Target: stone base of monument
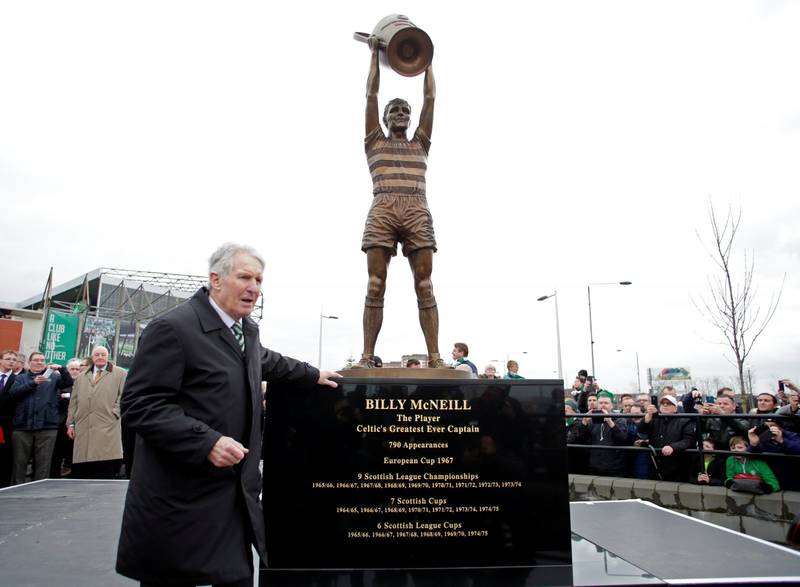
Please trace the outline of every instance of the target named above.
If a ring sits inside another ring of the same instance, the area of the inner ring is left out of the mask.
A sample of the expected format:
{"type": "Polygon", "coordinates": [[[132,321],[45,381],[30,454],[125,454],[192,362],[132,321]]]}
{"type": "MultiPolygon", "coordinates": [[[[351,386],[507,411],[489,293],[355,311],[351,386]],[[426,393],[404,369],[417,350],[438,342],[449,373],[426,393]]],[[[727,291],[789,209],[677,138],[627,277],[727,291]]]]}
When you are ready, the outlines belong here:
{"type": "Polygon", "coordinates": [[[325,388],[306,394],[270,383],[264,443],[264,483],[263,500],[267,537],[267,568],[260,573],[266,585],[351,585],[360,587],[386,585],[572,585],[570,522],[562,380],[422,380],[418,375],[426,372],[469,373],[451,370],[403,369],[405,379],[372,376],[390,369],[370,369],[367,377],[355,378],[351,369],[336,390],[325,388]]]}

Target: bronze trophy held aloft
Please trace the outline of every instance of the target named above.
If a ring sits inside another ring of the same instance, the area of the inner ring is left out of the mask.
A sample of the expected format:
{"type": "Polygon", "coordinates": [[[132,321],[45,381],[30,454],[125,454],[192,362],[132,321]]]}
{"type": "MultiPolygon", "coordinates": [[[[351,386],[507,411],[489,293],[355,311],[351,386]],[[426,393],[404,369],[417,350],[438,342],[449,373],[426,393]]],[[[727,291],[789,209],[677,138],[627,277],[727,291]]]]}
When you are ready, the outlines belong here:
{"type": "Polygon", "coordinates": [[[399,74],[408,77],[412,77],[423,73],[432,62],[433,54],[433,45],[431,39],[424,31],[413,24],[406,15],[392,14],[380,20],[373,30],[372,35],[361,32],[354,32],[354,39],[367,43],[370,36],[376,36],[379,41],[381,62],[399,74]]]}
{"type": "MultiPolygon", "coordinates": [[[[366,157],[373,183],[373,199],[365,224],[361,249],[366,253],[369,278],[363,318],[364,345],[359,368],[375,368],[374,353],[378,335],[382,326],[384,299],[388,267],[399,243],[412,271],[419,312],[419,321],[428,351],[428,367],[445,367],[439,352],[438,343],[439,318],[431,277],[434,253],[436,248],[432,217],[426,201],[426,181],[427,159],[432,131],[435,94],[435,85],[431,62],[433,47],[428,36],[402,15],[390,15],[377,24],[374,35],[365,35],[371,54],[366,96],[365,141],[366,157]],[[411,106],[406,100],[392,99],[384,108],[382,118],[378,102],[381,58],[385,60],[391,68],[405,76],[413,76],[424,71],[423,102],[418,126],[410,140],[407,135],[411,119],[411,106]],[[386,133],[381,125],[381,118],[386,128],[386,133]]],[[[356,38],[362,41],[364,35],[357,32],[356,38]]]]}

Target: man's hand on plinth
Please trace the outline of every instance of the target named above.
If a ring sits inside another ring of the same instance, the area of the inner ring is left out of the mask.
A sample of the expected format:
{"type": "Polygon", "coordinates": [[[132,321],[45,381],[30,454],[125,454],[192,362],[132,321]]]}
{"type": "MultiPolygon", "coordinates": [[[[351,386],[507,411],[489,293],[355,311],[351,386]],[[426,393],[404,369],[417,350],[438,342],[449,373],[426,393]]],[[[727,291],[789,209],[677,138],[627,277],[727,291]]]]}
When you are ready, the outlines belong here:
{"type": "Polygon", "coordinates": [[[342,378],[341,374],[332,371],[322,370],[320,372],[319,378],[317,383],[320,385],[326,385],[333,388],[338,388],[338,383],[331,378],[342,378]]]}

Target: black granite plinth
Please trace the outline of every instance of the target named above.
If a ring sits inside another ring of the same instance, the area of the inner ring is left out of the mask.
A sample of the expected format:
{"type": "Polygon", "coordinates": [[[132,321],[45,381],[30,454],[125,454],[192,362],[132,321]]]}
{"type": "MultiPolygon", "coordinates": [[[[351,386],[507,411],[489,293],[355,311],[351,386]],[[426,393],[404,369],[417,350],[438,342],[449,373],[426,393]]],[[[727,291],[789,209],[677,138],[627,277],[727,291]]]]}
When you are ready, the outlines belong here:
{"type": "Polygon", "coordinates": [[[355,585],[439,585],[445,575],[460,585],[500,584],[507,585],[571,584],[571,547],[562,382],[549,380],[498,381],[348,380],[338,389],[323,388],[305,394],[271,384],[268,390],[264,450],[264,511],[267,530],[268,569],[261,574],[268,585],[350,584],[355,585]]]}

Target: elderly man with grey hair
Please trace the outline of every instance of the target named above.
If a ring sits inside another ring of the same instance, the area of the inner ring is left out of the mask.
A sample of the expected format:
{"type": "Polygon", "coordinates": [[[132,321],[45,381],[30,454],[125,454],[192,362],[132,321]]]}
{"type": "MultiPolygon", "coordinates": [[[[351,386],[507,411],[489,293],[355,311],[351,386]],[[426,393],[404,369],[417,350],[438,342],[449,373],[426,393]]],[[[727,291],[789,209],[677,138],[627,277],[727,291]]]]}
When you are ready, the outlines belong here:
{"type": "Polygon", "coordinates": [[[249,317],[260,294],[264,265],[262,257],[251,247],[225,244],[210,257],[208,286],[200,289],[189,301],[153,321],[145,329],[132,363],[121,402],[122,414],[128,427],[137,434],[134,462],[123,517],[116,569],[123,575],[139,580],[142,585],[183,585],[251,586],[253,582],[252,545],[265,557],[265,531],[260,501],[261,407],[261,382],[285,382],[302,391],[319,385],[338,386],[332,379],[338,374],[316,368],[261,346],[258,327],[249,317]]]}
{"type": "Polygon", "coordinates": [[[97,346],[92,350],[90,367],[75,379],[66,419],[67,433],[74,442],[72,460],[72,478],[97,478],[108,479],[116,477],[123,457],[122,437],[120,415],[120,398],[125,384],[127,372],[109,361],[109,351],[103,346],[97,346]]]}

